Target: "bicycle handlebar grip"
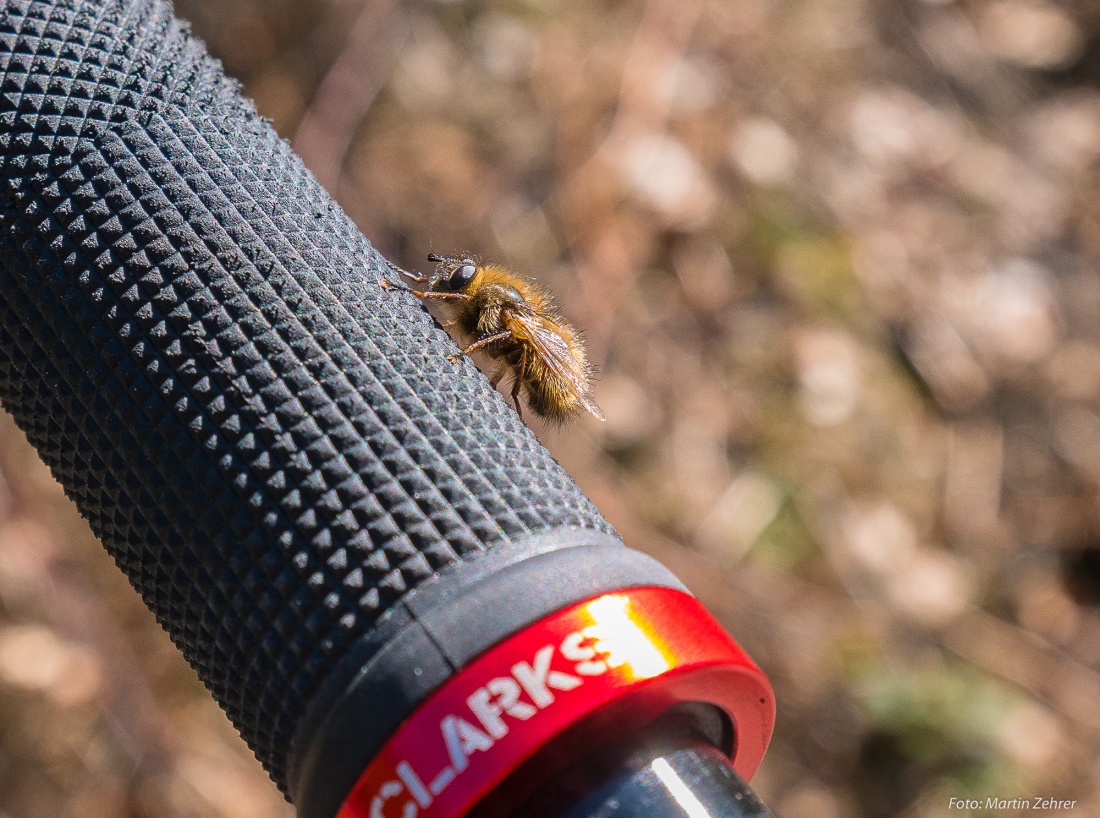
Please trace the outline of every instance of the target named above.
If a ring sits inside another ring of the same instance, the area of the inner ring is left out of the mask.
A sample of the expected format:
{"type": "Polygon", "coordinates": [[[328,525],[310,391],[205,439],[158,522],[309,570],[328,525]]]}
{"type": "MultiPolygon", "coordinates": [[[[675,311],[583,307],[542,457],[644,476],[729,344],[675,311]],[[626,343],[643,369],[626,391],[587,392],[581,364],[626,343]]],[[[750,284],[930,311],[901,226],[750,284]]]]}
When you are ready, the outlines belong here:
{"type": "MultiPolygon", "coordinates": [[[[0,398],[275,781],[307,818],[331,818],[374,758],[405,721],[488,649],[579,604],[622,589],[649,588],[689,600],[674,577],[655,561],[624,547],[607,522],[472,364],[447,361],[454,344],[414,300],[379,288],[384,262],[161,0],[7,0],[0,16],[0,398]]],[[[553,697],[540,644],[532,643],[526,692],[553,697]]],[[[499,739],[499,722],[443,736],[468,755],[483,735],[499,739]]],[[[400,778],[421,809],[444,798],[437,778],[428,783],[400,778]]],[[[532,704],[516,700],[510,711],[530,717],[532,704]]],[[[451,753],[452,779],[463,761],[451,753]]]]}

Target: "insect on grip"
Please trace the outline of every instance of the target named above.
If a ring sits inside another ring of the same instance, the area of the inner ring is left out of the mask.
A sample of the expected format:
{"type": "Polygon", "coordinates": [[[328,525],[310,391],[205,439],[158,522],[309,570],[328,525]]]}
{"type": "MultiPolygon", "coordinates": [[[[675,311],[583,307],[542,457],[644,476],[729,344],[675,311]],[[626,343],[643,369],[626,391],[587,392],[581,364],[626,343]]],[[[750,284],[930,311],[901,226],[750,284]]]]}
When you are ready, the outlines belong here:
{"type": "Polygon", "coordinates": [[[469,255],[445,256],[429,254],[428,259],[438,265],[432,277],[412,273],[388,261],[389,268],[413,281],[428,285],[424,290],[412,289],[385,279],[380,284],[387,291],[403,291],[430,303],[437,303],[447,316],[446,326],[464,346],[459,353],[447,356],[453,364],[469,353],[480,350],[492,365],[491,383],[494,388],[505,374],[512,376],[511,400],[521,416],[520,394],[534,413],[551,422],[562,423],[585,411],[600,420],[605,419],[592,394],[594,368],[589,364],[581,337],[560,315],[547,291],[497,264],[482,264],[469,255]]]}

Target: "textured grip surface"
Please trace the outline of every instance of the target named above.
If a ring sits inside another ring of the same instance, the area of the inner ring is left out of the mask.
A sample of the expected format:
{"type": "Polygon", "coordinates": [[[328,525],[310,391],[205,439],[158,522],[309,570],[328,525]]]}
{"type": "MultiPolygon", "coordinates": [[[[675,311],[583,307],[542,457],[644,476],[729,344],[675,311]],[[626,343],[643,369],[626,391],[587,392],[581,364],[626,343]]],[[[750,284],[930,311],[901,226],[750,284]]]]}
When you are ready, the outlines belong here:
{"type": "Polygon", "coordinates": [[[0,6],[0,402],[13,414],[103,542],[284,791],[289,741],[312,695],[350,645],[372,630],[410,589],[489,547],[528,533],[567,525],[609,532],[607,523],[474,367],[445,360],[453,345],[413,299],[379,289],[379,259],[365,239],[162,3],[151,0],[8,0],[0,6]]]}

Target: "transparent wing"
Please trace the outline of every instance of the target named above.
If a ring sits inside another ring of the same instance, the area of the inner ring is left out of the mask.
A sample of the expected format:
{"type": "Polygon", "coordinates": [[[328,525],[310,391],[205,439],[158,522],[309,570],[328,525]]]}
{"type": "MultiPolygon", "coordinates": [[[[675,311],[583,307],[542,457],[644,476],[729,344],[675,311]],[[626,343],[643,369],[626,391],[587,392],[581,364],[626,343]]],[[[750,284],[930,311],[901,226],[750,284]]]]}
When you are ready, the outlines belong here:
{"type": "Polygon", "coordinates": [[[606,420],[591,394],[588,369],[580,365],[562,336],[534,311],[524,311],[514,310],[506,320],[513,325],[508,327],[516,334],[527,338],[538,353],[549,370],[563,381],[585,409],[600,420],[606,420]]]}

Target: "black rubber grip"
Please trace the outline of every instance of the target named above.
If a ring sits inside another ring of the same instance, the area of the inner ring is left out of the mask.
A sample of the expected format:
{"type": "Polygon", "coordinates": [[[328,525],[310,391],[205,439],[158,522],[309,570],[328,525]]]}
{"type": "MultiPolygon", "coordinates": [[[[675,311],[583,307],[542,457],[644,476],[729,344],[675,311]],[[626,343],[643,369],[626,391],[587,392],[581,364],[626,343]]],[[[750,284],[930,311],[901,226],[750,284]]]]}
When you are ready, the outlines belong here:
{"type": "MultiPolygon", "coordinates": [[[[0,7],[0,398],[284,792],[293,740],[308,746],[327,717],[315,700],[340,702],[367,662],[423,615],[413,602],[418,586],[438,586],[441,605],[487,573],[477,557],[487,551],[513,555],[483,564],[501,570],[533,555],[590,543],[589,568],[602,547],[623,552],[608,524],[472,363],[447,361],[455,346],[412,297],[380,289],[381,260],[360,233],[163,2],[156,0],[6,0],[0,7]],[[312,727],[301,726],[313,702],[312,727]]],[[[531,605],[501,612],[482,642],[538,614],[539,587],[530,587],[531,605]]],[[[470,647],[440,652],[453,669],[470,647]]],[[[620,576],[645,582],[648,569],[629,568],[620,576]]],[[[652,582],[673,582],[655,569],[652,582]]]]}

